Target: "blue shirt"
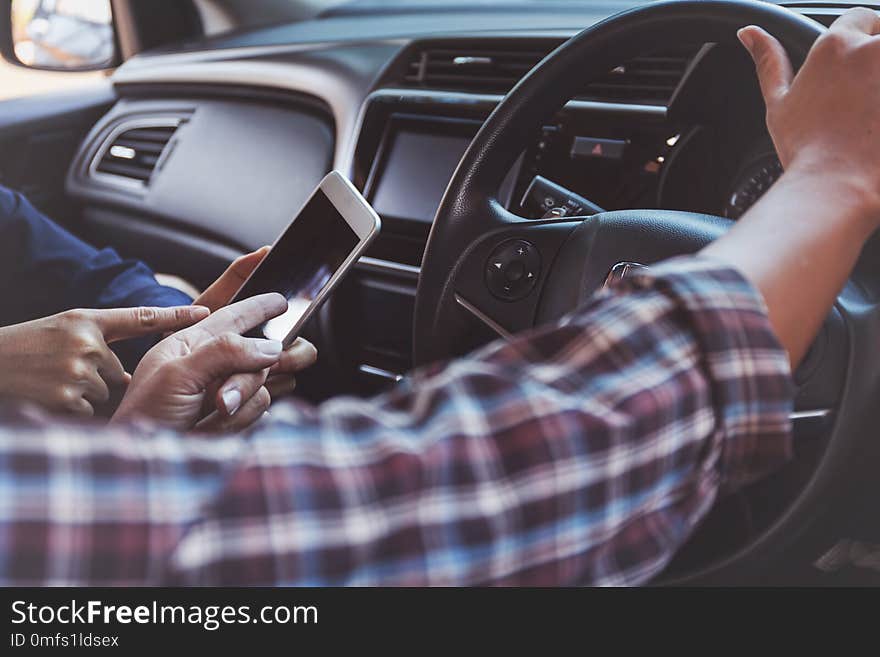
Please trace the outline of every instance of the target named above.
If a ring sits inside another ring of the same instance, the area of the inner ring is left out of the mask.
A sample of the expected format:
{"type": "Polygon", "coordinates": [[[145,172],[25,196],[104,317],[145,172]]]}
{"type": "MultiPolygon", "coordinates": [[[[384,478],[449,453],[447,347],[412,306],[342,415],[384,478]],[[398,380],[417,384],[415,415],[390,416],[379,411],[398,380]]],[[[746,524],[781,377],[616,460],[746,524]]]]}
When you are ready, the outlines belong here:
{"type": "MultiPolygon", "coordinates": [[[[21,194],[0,186],[0,320],[0,325],[6,326],[44,317],[75,308],[104,308],[188,305],[193,301],[183,292],[158,284],[153,273],[144,263],[134,260],[124,260],[111,248],[99,250],[79,239],[41,213],[21,194]]],[[[155,339],[140,339],[113,346],[130,372],[148,349],[155,343],[155,339]]]]}

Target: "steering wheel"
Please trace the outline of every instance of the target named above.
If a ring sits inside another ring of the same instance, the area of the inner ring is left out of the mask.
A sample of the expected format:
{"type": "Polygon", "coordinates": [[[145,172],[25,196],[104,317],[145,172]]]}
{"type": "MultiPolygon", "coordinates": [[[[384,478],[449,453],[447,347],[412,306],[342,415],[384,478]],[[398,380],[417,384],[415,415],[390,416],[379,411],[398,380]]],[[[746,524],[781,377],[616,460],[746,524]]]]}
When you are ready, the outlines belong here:
{"type": "MultiPolygon", "coordinates": [[[[683,42],[735,42],[737,29],[754,23],[780,39],[797,68],[825,28],[812,20],[775,5],[749,0],[670,0],[630,10],[588,28],[559,47],[519,82],[491,114],[461,160],[437,212],[423,261],[416,303],[413,356],[417,365],[454,356],[497,334],[505,335],[562,317],[599,289],[611,273],[624,273],[631,262],[646,265],[675,256],[694,253],[724,233],[731,223],[720,217],[673,211],[631,210],[602,213],[588,217],[528,220],[509,212],[497,197],[505,177],[532,137],[581,89],[585,79],[598,76],[632,57],[683,42]]],[[[854,274],[798,376],[796,427],[802,429],[807,419],[820,444],[806,475],[796,476],[797,488],[789,499],[778,500],[774,518],[755,536],[717,552],[708,561],[677,568],[674,581],[732,583],[782,581],[791,561],[810,565],[841,538],[851,537],[840,526],[841,517],[852,520],[853,498],[864,481],[879,480],[880,440],[876,440],[878,386],[880,322],[876,276],[861,285],[854,274]]],[[[767,488],[758,506],[772,507],[769,497],[786,495],[767,488]]]]}

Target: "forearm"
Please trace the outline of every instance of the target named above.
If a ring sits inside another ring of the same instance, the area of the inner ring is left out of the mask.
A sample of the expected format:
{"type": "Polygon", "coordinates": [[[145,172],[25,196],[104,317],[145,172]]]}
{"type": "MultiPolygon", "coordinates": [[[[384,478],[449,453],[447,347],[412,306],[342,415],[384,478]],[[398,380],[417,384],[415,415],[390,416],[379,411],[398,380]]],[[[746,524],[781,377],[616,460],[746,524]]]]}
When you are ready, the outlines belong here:
{"type": "MultiPolygon", "coordinates": [[[[22,195],[0,188],[0,254],[10,270],[6,276],[6,303],[0,312],[0,324],[16,324],[79,308],[101,309],[135,307],[168,307],[191,304],[191,299],[182,292],[160,285],[149,268],[138,260],[123,260],[113,248],[100,250],[81,240],[38,211],[22,195]]],[[[134,339],[116,344],[114,348],[127,369],[133,370],[142,357],[157,342],[157,336],[134,339]]]]}
{"type": "Polygon", "coordinates": [[[509,342],[499,342],[466,359],[422,373],[378,400],[334,400],[316,409],[291,403],[273,408],[272,419],[247,438],[210,440],[63,429],[57,433],[0,432],[0,477],[13,493],[0,515],[1,584],[137,584],[153,573],[164,573],[166,584],[614,584],[642,582],[663,567],[705,514],[722,484],[739,484],[785,462],[789,452],[790,374],[786,357],[769,328],[761,299],[737,273],[693,258],[625,281],[629,293],[600,296],[560,325],[543,327],[509,342]],[[101,524],[77,523],[69,545],[101,544],[103,553],[122,555],[96,564],[81,552],[58,554],[65,546],[39,542],[65,521],[47,512],[60,503],[72,508],[102,508],[101,524]],[[33,511],[32,481],[45,487],[44,517],[33,511]],[[72,488],[69,473],[76,466],[84,469],[72,488]],[[12,567],[27,560],[28,570],[12,567]],[[134,531],[144,540],[128,541],[134,531]]]}
{"type": "Polygon", "coordinates": [[[77,308],[107,308],[131,306],[167,306],[187,304],[191,301],[186,295],[160,285],[146,265],[135,260],[124,260],[112,249],[99,250],[78,238],[41,213],[23,196],[0,186],[0,259],[4,266],[5,303],[0,312],[0,324],[14,324],[77,308]]]}
{"type": "Polygon", "coordinates": [[[764,297],[772,326],[789,355],[792,365],[796,366],[804,355],[848,277],[866,239],[877,226],[880,218],[880,195],[852,181],[840,180],[826,174],[795,169],[785,174],[779,181],[729,233],[704,250],[704,254],[726,262],[737,269],[754,284],[764,297]]]}
{"type": "Polygon", "coordinates": [[[787,359],[769,328],[761,299],[737,273],[697,260],[686,260],[629,280],[627,293],[597,298],[562,326],[547,326],[431,372],[421,372],[390,395],[374,401],[335,400],[316,410],[286,404],[272,409],[273,422],[252,436],[253,460],[233,478],[213,508],[271,508],[284,519],[288,543],[270,558],[260,552],[272,543],[275,522],[241,524],[234,514],[221,512],[182,539],[172,560],[172,584],[319,584],[328,585],[617,584],[642,582],[663,568],[710,507],[721,486],[746,483],[784,463],[790,454],[791,383],[787,359]],[[223,535],[231,546],[245,540],[254,551],[227,558],[206,548],[212,534],[223,535]],[[235,563],[253,565],[245,575],[235,563]]]}
{"type": "Polygon", "coordinates": [[[772,325],[789,354],[793,366],[801,360],[853,268],[864,242],[880,223],[880,161],[877,157],[880,133],[880,115],[877,111],[880,87],[865,82],[874,78],[880,57],[877,40],[880,29],[880,17],[870,9],[858,8],[845,12],[814,44],[796,76],[784,46],[775,38],[754,25],[739,31],[739,38],[752,56],[766,107],[767,126],[786,173],[727,236],[708,248],[705,253],[730,263],[752,281],[764,296],[772,325]]]}

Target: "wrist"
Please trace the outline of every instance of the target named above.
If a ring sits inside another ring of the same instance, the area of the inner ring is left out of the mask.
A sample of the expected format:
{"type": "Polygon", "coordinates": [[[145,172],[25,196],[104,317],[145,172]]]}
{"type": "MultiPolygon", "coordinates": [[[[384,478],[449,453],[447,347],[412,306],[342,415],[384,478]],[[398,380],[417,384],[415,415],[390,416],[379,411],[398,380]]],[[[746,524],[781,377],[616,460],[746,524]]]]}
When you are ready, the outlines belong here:
{"type": "Polygon", "coordinates": [[[786,170],[785,178],[792,184],[796,185],[806,197],[827,203],[834,207],[833,217],[841,221],[847,222],[848,226],[859,232],[865,239],[880,227],[880,182],[870,176],[841,167],[829,166],[829,162],[812,161],[803,158],[793,162],[786,170]]]}

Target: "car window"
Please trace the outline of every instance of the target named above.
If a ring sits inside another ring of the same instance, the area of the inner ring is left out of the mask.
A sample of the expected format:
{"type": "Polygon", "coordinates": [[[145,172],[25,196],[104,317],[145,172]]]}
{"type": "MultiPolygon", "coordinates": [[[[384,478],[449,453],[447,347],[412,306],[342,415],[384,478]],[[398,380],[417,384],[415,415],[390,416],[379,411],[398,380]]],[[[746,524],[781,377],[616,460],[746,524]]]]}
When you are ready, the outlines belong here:
{"type": "MultiPolygon", "coordinates": [[[[37,70],[16,66],[0,59],[0,100],[74,89],[99,81],[103,76],[103,72],[53,72],[37,70]]],[[[45,0],[16,0],[12,14],[12,28],[16,41],[16,53],[21,61],[36,65],[57,65],[56,61],[43,61],[36,56],[39,52],[50,50],[34,48],[32,30],[40,22],[34,20],[45,7],[45,0]]],[[[69,42],[80,33],[87,34],[87,31],[78,30],[78,24],[74,21],[90,21],[107,25],[107,30],[111,30],[109,16],[102,15],[101,11],[107,12],[108,3],[91,0],[64,0],[53,4],[51,8],[64,18],[68,18],[68,25],[62,26],[67,30],[60,37],[69,42]]],[[[55,31],[59,32],[59,25],[54,25],[55,31]]],[[[112,34],[108,42],[112,45],[112,34]]],[[[112,51],[106,59],[112,58],[112,51]]]]}
{"type": "Polygon", "coordinates": [[[104,77],[102,73],[90,72],[81,73],[63,72],[59,73],[33,70],[12,65],[0,60],[0,101],[46,93],[73,90],[96,83],[104,77]]]}

